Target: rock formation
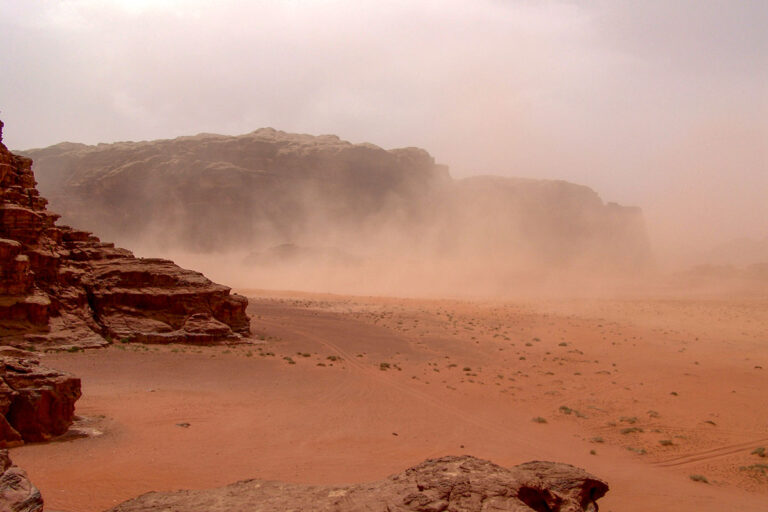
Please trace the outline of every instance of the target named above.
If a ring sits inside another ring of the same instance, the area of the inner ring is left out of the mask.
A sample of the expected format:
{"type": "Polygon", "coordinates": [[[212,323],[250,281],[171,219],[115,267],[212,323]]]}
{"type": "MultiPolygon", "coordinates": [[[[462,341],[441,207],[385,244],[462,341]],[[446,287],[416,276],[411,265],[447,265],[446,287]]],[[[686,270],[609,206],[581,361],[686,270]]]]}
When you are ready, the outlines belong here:
{"type": "MultiPolygon", "coordinates": [[[[47,200],[40,196],[31,167],[32,160],[10,153],[0,140],[0,337],[5,345],[38,347],[99,346],[111,341],[174,342],[189,341],[201,343],[237,339],[249,333],[249,320],[245,313],[247,299],[230,293],[229,288],[211,282],[199,273],[183,269],[166,260],[137,258],[129,251],[101,241],[88,232],[55,224],[59,216],[46,209],[47,200]]],[[[125,189],[120,195],[128,195],[131,190],[125,189]]]]}
{"type": "Polygon", "coordinates": [[[28,442],[46,441],[65,433],[74,420],[75,402],[81,397],[81,384],[80,379],[65,373],[39,366],[39,361],[30,357],[30,353],[23,354],[5,347],[1,352],[10,356],[0,357],[0,449],[28,442]]]}
{"type": "Polygon", "coordinates": [[[0,510],[7,512],[43,512],[43,500],[39,491],[29,480],[25,472],[11,462],[7,450],[2,449],[0,452],[0,510]]]}
{"type": "Polygon", "coordinates": [[[476,263],[479,255],[497,254],[500,266],[519,266],[521,270],[544,264],[553,269],[585,265],[600,271],[614,269],[633,272],[649,263],[650,252],[641,210],[603,202],[593,189],[565,182],[484,176],[455,181],[426,151],[415,148],[385,150],[371,144],[352,144],[335,137],[291,134],[271,129],[262,129],[236,137],[208,134],[165,140],[92,145],[66,143],[22,153],[34,158],[40,185],[66,220],[121,241],[169,246],[196,251],[248,250],[256,254],[255,262],[268,259],[272,247],[320,248],[309,264],[339,251],[356,256],[388,259],[387,250],[403,259],[426,260],[438,256],[476,263]]]}
{"type": "Polygon", "coordinates": [[[606,483],[578,468],[565,464],[546,462],[531,462],[508,469],[470,456],[449,456],[438,459],[429,460],[378,482],[344,486],[314,486],[255,480],[242,481],[219,489],[149,493],[114,507],[108,512],[147,512],[161,510],[168,512],[221,512],[235,510],[283,511],[288,510],[317,511],[358,511],[481,512],[493,510],[519,512],[561,512],[598,511],[597,501],[609,490],[606,483]]]}

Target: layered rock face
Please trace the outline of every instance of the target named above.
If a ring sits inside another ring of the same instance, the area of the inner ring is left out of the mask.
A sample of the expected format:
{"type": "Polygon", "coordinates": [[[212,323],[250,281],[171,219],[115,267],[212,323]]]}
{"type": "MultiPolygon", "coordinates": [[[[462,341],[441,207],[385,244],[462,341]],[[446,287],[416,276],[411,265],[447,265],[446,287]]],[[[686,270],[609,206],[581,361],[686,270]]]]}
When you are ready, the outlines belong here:
{"type": "Polygon", "coordinates": [[[27,442],[47,441],[66,432],[74,418],[75,403],[81,396],[81,379],[65,373],[40,366],[38,360],[30,358],[28,354],[14,354],[12,349],[4,349],[2,353],[11,354],[11,357],[0,357],[0,448],[18,445],[27,442]]]}
{"type": "Polygon", "coordinates": [[[50,346],[100,346],[111,340],[155,342],[192,341],[201,343],[237,339],[249,333],[249,320],[245,313],[247,299],[230,293],[229,288],[211,282],[199,273],[183,269],[166,260],[135,258],[131,252],[103,242],[87,232],[55,224],[59,216],[46,209],[47,200],[39,195],[31,168],[32,160],[9,153],[0,138],[0,336],[5,345],[45,347],[50,346]]]}
{"type": "Polygon", "coordinates": [[[235,510],[281,511],[288,510],[318,511],[359,511],[482,512],[491,510],[519,512],[593,512],[598,510],[597,501],[609,490],[606,483],[578,468],[569,465],[549,462],[531,462],[509,469],[469,456],[450,456],[427,461],[378,482],[346,486],[311,486],[254,480],[240,482],[220,489],[147,494],[114,507],[110,512],[147,512],[161,510],[169,512],[221,512],[235,510]]]}
{"type": "Polygon", "coordinates": [[[309,264],[330,259],[346,267],[354,257],[428,261],[443,256],[485,268],[492,266],[528,268],[543,265],[556,269],[582,265],[601,271],[613,269],[635,272],[650,262],[650,251],[641,210],[603,202],[595,192],[586,187],[560,181],[532,180],[486,176],[455,181],[426,151],[415,148],[385,150],[371,144],[351,144],[331,135],[316,137],[263,129],[236,137],[207,134],[170,140],[87,145],[66,143],[23,153],[34,158],[41,187],[68,221],[119,240],[200,251],[252,250],[259,264],[268,264],[275,247],[294,247],[309,254],[309,264]],[[479,261],[490,254],[499,261],[479,261]]]}
{"type": "Polygon", "coordinates": [[[11,462],[7,450],[0,450],[0,510],[8,512],[43,512],[43,500],[39,491],[29,480],[25,472],[11,462]]]}

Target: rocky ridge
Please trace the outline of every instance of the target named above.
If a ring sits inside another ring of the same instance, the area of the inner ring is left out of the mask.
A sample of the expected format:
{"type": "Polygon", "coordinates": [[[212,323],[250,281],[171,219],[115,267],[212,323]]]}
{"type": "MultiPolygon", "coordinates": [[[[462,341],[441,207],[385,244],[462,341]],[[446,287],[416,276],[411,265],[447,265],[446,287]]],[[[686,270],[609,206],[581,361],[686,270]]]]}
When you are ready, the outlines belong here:
{"type": "Polygon", "coordinates": [[[492,510],[518,512],[594,512],[598,510],[597,501],[609,490],[606,483],[578,468],[566,464],[547,462],[530,462],[508,469],[471,456],[449,456],[425,461],[400,473],[376,482],[346,486],[313,486],[256,480],[242,481],[219,489],[149,493],[114,507],[108,512],[147,512],[161,510],[168,512],[222,512],[236,510],[282,511],[287,510],[320,511],[423,512],[483,512],[492,510]]]}
{"type": "Polygon", "coordinates": [[[47,200],[38,193],[29,158],[13,155],[2,143],[2,125],[0,121],[0,336],[3,344],[40,349],[102,346],[113,340],[163,343],[190,341],[200,343],[237,340],[249,334],[249,320],[245,313],[247,299],[230,293],[230,288],[211,282],[200,273],[180,268],[168,260],[137,258],[129,251],[102,241],[88,232],[55,224],[59,216],[46,208],[47,200]]]}

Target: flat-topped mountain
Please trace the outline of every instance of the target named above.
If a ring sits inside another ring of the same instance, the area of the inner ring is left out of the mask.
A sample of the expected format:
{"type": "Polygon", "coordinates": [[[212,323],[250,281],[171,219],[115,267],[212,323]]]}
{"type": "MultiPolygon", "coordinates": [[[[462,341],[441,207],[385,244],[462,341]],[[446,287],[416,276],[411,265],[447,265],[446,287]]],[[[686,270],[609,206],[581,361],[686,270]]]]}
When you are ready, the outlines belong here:
{"type": "Polygon", "coordinates": [[[265,265],[276,247],[295,247],[310,260],[327,260],[327,254],[338,255],[346,268],[353,261],[425,261],[438,259],[463,269],[497,267],[514,270],[591,268],[599,272],[636,270],[649,264],[650,253],[641,210],[604,202],[592,189],[567,182],[484,176],[456,180],[424,150],[416,148],[384,149],[372,144],[353,144],[330,135],[317,136],[292,134],[268,128],[237,136],[206,134],[165,140],[89,145],[68,143],[21,152],[34,159],[40,188],[65,220],[124,243],[198,252],[243,250],[252,254],[250,261],[265,265]]]}

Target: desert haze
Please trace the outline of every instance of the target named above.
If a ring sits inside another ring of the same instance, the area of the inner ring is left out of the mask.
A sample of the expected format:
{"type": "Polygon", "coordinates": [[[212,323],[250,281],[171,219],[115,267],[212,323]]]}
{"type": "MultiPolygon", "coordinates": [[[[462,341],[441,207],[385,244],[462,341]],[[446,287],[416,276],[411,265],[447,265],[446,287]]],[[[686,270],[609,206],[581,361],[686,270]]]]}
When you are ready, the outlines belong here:
{"type": "Polygon", "coordinates": [[[372,144],[352,144],[333,136],[309,136],[262,129],[236,137],[206,134],[169,140],[89,146],[67,143],[21,153],[34,159],[39,188],[67,224],[80,226],[148,254],[166,254],[244,287],[387,294],[508,294],[534,288],[563,289],[565,285],[589,287],[591,282],[645,274],[655,268],[641,209],[605,202],[589,187],[561,181],[488,176],[452,179],[448,166],[437,164],[427,151],[413,147],[385,150],[372,144]],[[221,275],[222,261],[226,261],[227,276],[221,275]]]}
{"type": "Polygon", "coordinates": [[[0,0],[0,238],[0,512],[449,511],[623,512],[692,510],[763,512],[768,509],[768,35],[768,7],[761,1],[687,0],[634,2],[402,1],[72,0],[31,3],[0,0]]]}

